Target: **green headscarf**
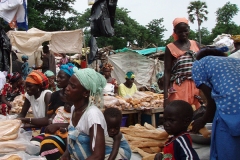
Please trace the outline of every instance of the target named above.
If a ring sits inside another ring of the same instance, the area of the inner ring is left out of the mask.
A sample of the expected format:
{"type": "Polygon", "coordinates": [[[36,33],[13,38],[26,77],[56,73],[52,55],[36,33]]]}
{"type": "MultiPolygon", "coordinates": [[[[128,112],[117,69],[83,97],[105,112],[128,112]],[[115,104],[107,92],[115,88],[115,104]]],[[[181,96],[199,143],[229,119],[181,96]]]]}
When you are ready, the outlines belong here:
{"type": "Polygon", "coordinates": [[[93,104],[98,105],[100,102],[100,107],[102,107],[103,103],[101,103],[103,98],[102,97],[102,92],[107,83],[105,77],[101,75],[101,74],[97,72],[93,69],[87,68],[83,69],[79,69],[76,67],[74,67],[73,70],[74,74],[77,78],[81,84],[86,90],[90,91],[90,95],[88,107],[92,105],[93,104]]]}
{"type": "Polygon", "coordinates": [[[55,76],[53,72],[49,70],[48,70],[43,74],[47,77],[55,76]]]}

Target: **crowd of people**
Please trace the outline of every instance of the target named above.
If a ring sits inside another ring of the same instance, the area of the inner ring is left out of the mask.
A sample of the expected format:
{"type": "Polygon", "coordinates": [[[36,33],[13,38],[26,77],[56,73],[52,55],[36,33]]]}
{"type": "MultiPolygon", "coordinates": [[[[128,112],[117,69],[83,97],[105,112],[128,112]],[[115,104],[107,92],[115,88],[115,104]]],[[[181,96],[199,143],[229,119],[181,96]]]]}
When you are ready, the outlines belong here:
{"type": "MultiPolygon", "coordinates": [[[[6,82],[1,90],[1,110],[3,115],[9,115],[12,106],[10,102],[19,94],[24,94],[25,100],[22,109],[17,118],[23,122],[23,128],[26,130],[39,129],[41,134],[31,139],[32,143],[40,147],[40,151],[39,155],[45,157],[49,160],[88,159],[99,160],[106,159],[110,160],[119,159],[130,159],[131,155],[131,150],[126,140],[120,130],[122,116],[121,111],[116,108],[108,108],[103,112],[98,108],[103,106],[103,96],[112,96],[117,95],[121,97],[130,97],[139,90],[134,82],[136,76],[133,71],[128,71],[125,76],[125,82],[120,84],[110,75],[114,68],[110,63],[104,64],[101,69],[101,73],[89,68],[80,69],[73,64],[69,62],[65,54],[62,54],[62,58],[59,63],[60,71],[56,74],[56,66],[54,58],[50,52],[48,46],[43,46],[43,53],[42,57],[43,63],[41,67],[29,67],[27,55],[21,57],[23,62],[21,74],[17,72],[6,75],[6,82]],[[25,118],[31,106],[33,113],[33,117],[25,118]]],[[[237,149],[240,147],[240,132],[238,128],[240,125],[240,102],[239,98],[240,94],[240,59],[229,57],[219,48],[202,48],[198,42],[188,39],[189,31],[188,19],[182,18],[176,18],[173,22],[173,33],[174,41],[166,46],[164,65],[164,72],[156,73],[156,82],[151,85],[149,90],[156,93],[164,94],[164,129],[171,136],[165,145],[163,151],[155,156],[155,160],[169,159],[200,159],[192,146],[191,138],[187,129],[191,123],[193,127],[192,131],[196,133],[208,123],[212,121],[211,148],[210,160],[214,160],[229,159],[236,159],[240,154],[237,149]],[[200,105],[198,101],[195,97],[199,96],[200,90],[207,99],[206,111],[202,117],[192,121],[193,113],[192,104],[198,109],[200,105]]],[[[239,36],[232,36],[236,48],[233,52],[238,52],[239,36]]]]}

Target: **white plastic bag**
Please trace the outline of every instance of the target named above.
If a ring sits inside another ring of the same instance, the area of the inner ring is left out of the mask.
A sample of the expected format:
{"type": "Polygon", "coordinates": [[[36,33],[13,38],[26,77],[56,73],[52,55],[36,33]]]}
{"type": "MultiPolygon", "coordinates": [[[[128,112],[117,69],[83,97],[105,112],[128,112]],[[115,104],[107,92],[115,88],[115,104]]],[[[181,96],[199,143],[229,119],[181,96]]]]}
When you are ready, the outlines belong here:
{"type": "Polygon", "coordinates": [[[14,140],[12,140],[0,142],[0,154],[5,153],[9,153],[14,152],[23,151],[31,155],[35,155],[39,153],[40,152],[40,148],[31,143],[30,141],[32,137],[32,132],[26,131],[22,129],[20,129],[18,136],[18,138],[14,140]]]}

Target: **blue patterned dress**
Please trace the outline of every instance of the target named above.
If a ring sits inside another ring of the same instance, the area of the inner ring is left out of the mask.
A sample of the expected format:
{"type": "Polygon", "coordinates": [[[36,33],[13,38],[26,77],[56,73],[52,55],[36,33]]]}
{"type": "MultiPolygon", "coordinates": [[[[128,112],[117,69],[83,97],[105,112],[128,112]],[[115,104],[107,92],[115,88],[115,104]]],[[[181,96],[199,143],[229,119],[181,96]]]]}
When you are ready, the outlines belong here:
{"type": "Polygon", "coordinates": [[[240,82],[240,59],[230,58],[225,57],[207,56],[198,61],[194,62],[192,70],[192,76],[195,83],[198,88],[202,84],[206,85],[212,89],[211,96],[215,100],[216,106],[216,110],[212,128],[211,151],[210,159],[213,160],[238,159],[240,156],[239,148],[240,150],[240,82]]]}

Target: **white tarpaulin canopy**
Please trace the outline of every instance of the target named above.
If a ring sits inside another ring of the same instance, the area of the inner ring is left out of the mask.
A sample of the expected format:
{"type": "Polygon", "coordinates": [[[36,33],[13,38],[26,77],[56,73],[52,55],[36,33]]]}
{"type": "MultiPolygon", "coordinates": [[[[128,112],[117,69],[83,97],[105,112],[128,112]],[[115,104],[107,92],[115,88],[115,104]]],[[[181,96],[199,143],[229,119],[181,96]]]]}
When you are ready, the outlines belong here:
{"type": "Polygon", "coordinates": [[[81,53],[82,49],[82,36],[83,38],[82,31],[81,29],[70,31],[65,31],[47,32],[40,30],[36,28],[32,28],[27,31],[9,31],[7,34],[11,41],[12,45],[16,47],[22,54],[31,55],[41,46],[43,42],[48,41],[50,41],[50,50],[56,53],[81,53]]]}
{"type": "Polygon", "coordinates": [[[125,81],[125,76],[126,72],[131,71],[133,71],[135,75],[135,81],[134,83],[139,87],[145,86],[148,87],[153,83],[156,82],[156,78],[155,78],[157,73],[164,70],[164,62],[157,59],[151,59],[137,53],[136,52],[128,51],[129,52],[119,53],[115,54],[108,57],[108,61],[113,65],[114,69],[112,72],[112,77],[116,78],[118,82],[118,84],[126,82],[125,81]]]}

